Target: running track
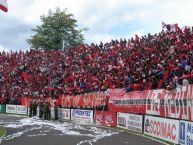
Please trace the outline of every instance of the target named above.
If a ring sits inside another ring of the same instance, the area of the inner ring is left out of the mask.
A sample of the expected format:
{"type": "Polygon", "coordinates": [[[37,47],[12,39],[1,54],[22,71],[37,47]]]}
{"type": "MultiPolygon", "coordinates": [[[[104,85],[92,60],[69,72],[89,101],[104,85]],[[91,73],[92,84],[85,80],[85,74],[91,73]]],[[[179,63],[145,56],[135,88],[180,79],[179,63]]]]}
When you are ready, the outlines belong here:
{"type": "Polygon", "coordinates": [[[126,132],[113,129],[96,126],[90,125],[84,125],[71,122],[61,122],[47,121],[41,120],[37,118],[28,118],[20,116],[12,115],[0,114],[0,125],[6,129],[7,133],[2,141],[1,145],[163,145],[163,144],[154,140],[137,135],[126,132]]]}

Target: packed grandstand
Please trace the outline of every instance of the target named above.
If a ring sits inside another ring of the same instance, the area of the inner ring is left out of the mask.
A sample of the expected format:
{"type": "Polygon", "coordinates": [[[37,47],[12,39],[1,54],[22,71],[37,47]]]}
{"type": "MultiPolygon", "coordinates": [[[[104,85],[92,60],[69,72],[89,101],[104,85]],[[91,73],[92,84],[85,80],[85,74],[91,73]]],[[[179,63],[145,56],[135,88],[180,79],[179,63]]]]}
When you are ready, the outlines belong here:
{"type": "Polygon", "coordinates": [[[60,50],[49,50],[38,49],[40,50],[31,49],[25,52],[0,52],[0,103],[5,104],[20,104],[20,98],[28,97],[37,99],[42,98],[58,98],[60,94],[69,95],[77,95],[90,92],[101,91],[114,88],[123,88],[128,92],[160,89],[164,88],[165,89],[172,90],[179,86],[191,84],[193,83],[193,27],[188,27],[180,28],[176,26],[174,30],[168,26],[158,34],[150,34],[140,37],[136,35],[134,38],[128,39],[113,40],[110,42],[89,45],[83,44],[75,48],[66,48],[64,51],[60,50]]]}

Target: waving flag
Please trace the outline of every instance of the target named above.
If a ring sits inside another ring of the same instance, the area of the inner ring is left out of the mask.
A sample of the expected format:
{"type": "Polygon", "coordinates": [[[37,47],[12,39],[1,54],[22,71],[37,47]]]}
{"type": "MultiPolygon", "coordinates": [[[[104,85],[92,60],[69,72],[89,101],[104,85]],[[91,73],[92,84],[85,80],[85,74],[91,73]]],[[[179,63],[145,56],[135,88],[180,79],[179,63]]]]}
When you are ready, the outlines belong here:
{"type": "Polygon", "coordinates": [[[8,10],[7,0],[0,0],[0,10],[3,10],[1,11],[7,12],[8,10]]]}

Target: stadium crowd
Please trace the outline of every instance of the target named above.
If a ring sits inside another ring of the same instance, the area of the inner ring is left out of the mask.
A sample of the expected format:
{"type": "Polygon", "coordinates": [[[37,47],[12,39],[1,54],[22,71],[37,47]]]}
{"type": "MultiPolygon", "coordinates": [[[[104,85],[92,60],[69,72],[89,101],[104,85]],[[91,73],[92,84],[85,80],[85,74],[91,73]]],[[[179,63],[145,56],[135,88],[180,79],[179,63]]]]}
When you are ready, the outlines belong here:
{"type": "Polygon", "coordinates": [[[0,53],[0,103],[20,104],[19,97],[45,98],[51,97],[56,99],[60,94],[75,95],[87,92],[103,90],[107,90],[109,88],[125,88],[128,92],[133,91],[140,91],[148,89],[158,89],[163,88],[171,90],[181,85],[186,85],[193,82],[191,75],[193,76],[193,28],[187,27],[181,29],[176,26],[175,29],[167,25],[166,29],[157,34],[144,36],[140,37],[136,36],[128,40],[124,39],[114,40],[108,43],[92,44],[91,45],[83,44],[75,48],[68,48],[63,51],[61,50],[39,50],[31,49],[25,52],[20,51],[18,52],[0,53]]]}

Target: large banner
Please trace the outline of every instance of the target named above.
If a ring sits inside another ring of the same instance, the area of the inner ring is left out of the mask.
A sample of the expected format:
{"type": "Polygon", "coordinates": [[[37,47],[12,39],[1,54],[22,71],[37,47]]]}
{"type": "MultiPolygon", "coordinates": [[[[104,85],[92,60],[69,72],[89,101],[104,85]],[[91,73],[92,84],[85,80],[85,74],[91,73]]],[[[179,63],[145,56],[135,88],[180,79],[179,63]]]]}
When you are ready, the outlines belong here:
{"type": "Polygon", "coordinates": [[[143,124],[143,120],[142,115],[138,115],[125,113],[119,113],[118,111],[117,116],[117,127],[118,127],[129,130],[142,133],[143,124]]]}
{"type": "Polygon", "coordinates": [[[138,92],[138,91],[127,93],[124,90],[120,91],[120,89],[109,90],[109,98],[108,107],[110,111],[115,112],[139,113],[143,113],[151,115],[155,115],[163,117],[167,117],[171,118],[182,119],[186,120],[193,121],[193,85],[186,85],[188,86],[183,86],[173,91],[168,91],[163,89],[157,90],[150,90],[138,92]]]}
{"type": "Polygon", "coordinates": [[[19,105],[6,105],[6,113],[19,114],[23,115],[27,115],[27,107],[19,105]]]}
{"type": "Polygon", "coordinates": [[[151,136],[168,141],[172,143],[178,144],[179,142],[179,121],[177,120],[170,119],[157,117],[149,116],[145,116],[144,127],[144,133],[151,136]]]}
{"type": "Polygon", "coordinates": [[[146,108],[146,112],[147,114],[158,115],[165,117],[169,117],[173,118],[182,119],[193,121],[193,85],[186,85],[188,86],[183,86],[179,88],[178,88],[174,91],[168,92],[167,90],[166,92],[162,94],[162,97],[158,97],[161,96],[161,92],[157,91],[158,92],[153,91],[148,97],[149,100],[151,100],[151,102],[146,108]]]}
{"type": "Polygon", "coordinates": [[[91,93],[85,93],[84,95],[70,96],[61,95],[59,98],[59,103],[64,107],[69,107],[86,108],[93,108],[105,105],[107,104],[108,96],[107,98],[106,92],[95,92],[91,93]]]}
{"type": "Polygon", "coordinates": [[[93,111],[91,110],[85,110],[75,109],[71,109],[71,120],[73,121],[77,121],[87,123],[93,123],[93,111]]]}
{"type": "Polygon", "coordinates": [[[94,116],[94,121],[97,123],[104,125],[116,126],[116,113],[115,112],[105,111],[95,111],[94,116]]]}
{"type": "Polygon", "coordinates": [[[59,120],[63,120],[62,121],[66,120],[70,120],[70,109],[59,108],[59,120]]]}
{"type": "Polygon", "coordinates": [[[192,145],[193,143],[193,122],[184,121],[180,121],[180,125],[179,130],[180,131],[179,134],[179,141],[181,145],[192,145]]]}
{"type": "Polygon", "coordinates": [[[148,95],[147,94],[147,92],[143,91],[138,91],[127,93],[122,89],[110,89],[112,90],[108,90],[109,98],[108,107],[110,111],[115,112],[123,112],[128,113],[126,112],[133,113],[145,113],[145,100],[144,96],[148,95]]]}

